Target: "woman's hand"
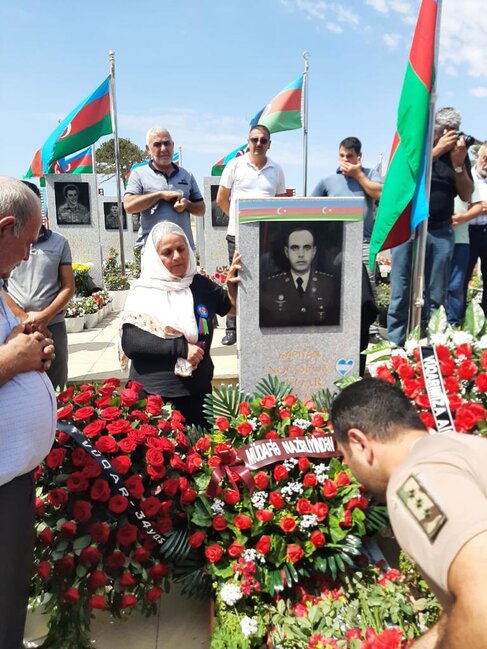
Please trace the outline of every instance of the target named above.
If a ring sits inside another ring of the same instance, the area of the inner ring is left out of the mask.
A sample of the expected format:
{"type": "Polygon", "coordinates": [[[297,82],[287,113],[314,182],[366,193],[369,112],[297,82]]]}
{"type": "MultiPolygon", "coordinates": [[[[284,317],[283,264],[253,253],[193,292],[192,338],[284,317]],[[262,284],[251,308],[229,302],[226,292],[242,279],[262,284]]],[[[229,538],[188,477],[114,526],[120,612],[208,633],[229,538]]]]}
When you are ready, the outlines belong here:
{"type": "Polygon", "coordinates": [[[203,358],[204,354],[204,350],[197,345],[192,344],[188,342],[187,360],[189,361],[194,368],[196,368],[203,358]]]}
{"type": "Polygon", "coordinates": [[[234,311],[235,312],[236,303],[237,297],[237,286],[240,279],[238,276],[238,272],[242,270],[241,261],[241,255],[236,251],[233,256],[232,263],[227,274],[227,280],[226,280],[228,295],[234,311]]]}

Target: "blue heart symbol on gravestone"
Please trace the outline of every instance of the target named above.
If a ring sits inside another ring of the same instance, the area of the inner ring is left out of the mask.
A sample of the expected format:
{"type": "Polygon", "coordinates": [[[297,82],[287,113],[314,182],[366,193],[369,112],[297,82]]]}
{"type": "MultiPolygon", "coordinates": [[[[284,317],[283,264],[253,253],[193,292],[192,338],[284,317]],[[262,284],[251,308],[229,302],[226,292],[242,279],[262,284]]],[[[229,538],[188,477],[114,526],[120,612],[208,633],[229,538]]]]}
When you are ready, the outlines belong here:
{"type": "Polygon", "coordinates": [[[336,369],[339,375],[343,377],[350,373],[354,365],[354,361],[351,359],[346,359],[340,358],[336,363],[336,369]]]}

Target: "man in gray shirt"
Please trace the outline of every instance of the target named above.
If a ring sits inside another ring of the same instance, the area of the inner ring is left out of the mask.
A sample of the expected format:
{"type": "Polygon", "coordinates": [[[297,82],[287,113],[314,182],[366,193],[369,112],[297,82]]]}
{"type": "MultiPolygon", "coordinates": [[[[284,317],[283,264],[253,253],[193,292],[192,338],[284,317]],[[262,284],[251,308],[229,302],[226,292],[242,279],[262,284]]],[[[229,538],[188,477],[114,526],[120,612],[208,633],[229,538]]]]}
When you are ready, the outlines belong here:
{"type": "Polygon", "coordinates": [[[146,137],[146,149],[151,157],[149,164],[138,167],[131,172],[124,197],[124,206],[127,213],[141,213],[141,221],[136,246],[143,246],[150,231],[160,221],[170,221],[180,226],[184,231],[192,248],[195,248],[191,227],[190,213],[202,217],[205,212],[205,204],[195,179],[191,173],[173,163],[174,143],[169,132],[160,126],[150,128],[146,137]]]}

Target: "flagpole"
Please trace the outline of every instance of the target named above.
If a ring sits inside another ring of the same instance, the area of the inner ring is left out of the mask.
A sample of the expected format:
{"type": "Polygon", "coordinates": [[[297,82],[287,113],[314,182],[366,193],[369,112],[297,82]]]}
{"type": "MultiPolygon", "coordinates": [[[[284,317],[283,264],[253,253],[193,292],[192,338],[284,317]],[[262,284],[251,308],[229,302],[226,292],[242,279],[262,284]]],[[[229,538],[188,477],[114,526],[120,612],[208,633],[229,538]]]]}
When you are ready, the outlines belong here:
{"type": "Polygon", "coordinates": [[[178,148],[179,156],[179,165],[181,168],[183,163],[182,152],[182,148],[181,144],[178,148]]]}
{"type": "Polygon", "coordinates": [[[95,145],[94,142],[91,146],[92,163],[93,167],[94,181],[96,193],[97,200],[98,232],[99,253],[102,272],[103,272],[103,252],[101,238],[101,222],[102,216],[101,212],[99,208],[100,200],[98,192],[98,186],[96,168],[96,158],[95,145]]]}
{"type": "MultiPolygon", "coordinates": [[[[410,303],[410,312],[408,334],[416,331],[418,341],[421,336],[421,314],[424,301],[423,297],[424,287],[425,261],[428,226],[429,219],[424,219],[418,228],[418,235],[415,247],[412,275],[413,298],[410,303]]],[[[429,206],[433,163],[432,156],[432,149],[434,138],[436,91],[437,70],[442,4],[440,0],[438,4],[435,29],[434,74],[432,82],[429,105],[428,134],[425,145],[429,147],[425,175],[425,189],[427,204],[429,206]]]]}
{"type": "Polygon", "coordinates": [[[303,196],[307,196],[307,179],[308,157],[308,83],[309,63],[310,53],[306,51],[303,54],[304,63],[303,84],[303,91],[302,95],[303,99],[302,107],[303,123],[303,196]]]}
{"type": "Polygon", "coordinates": [[[115,168],[117,195],[119,229],[120,251],[120,257],[121,269],[123,276],[125,273],[125,260],[123,230],[123,222],[122,201],[120,185],[121,177],[119,154],[119,145],[117,121],[116,101],[115,82],[115,52],[109,51],[110,71],[110,105],[112,122],[114,139],[114,148],[115,168]]]}

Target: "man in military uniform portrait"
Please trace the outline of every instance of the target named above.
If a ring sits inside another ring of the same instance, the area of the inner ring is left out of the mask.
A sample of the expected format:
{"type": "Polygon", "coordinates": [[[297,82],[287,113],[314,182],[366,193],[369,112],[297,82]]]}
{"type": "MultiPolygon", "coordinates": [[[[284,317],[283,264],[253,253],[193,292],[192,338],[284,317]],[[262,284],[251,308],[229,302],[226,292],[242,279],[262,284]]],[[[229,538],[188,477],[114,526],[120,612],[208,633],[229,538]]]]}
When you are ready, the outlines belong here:
{"type": "Polygon", "coordinates": [[[401,390],[385,381],[368,377],[346,387],[333,402],[331,419],[337,444],[347,464],[358,480],[381,501],[386,501],[392,528],[397,542],[415,563],[443,608],[443,614],[437,623],[423,636],[414,642],[414,649],[484,649],[487,645],[487,506],[487,442],[481,436],[446,433],[430,434],[425,428],[416,409],[401,390]]]}
{"type": "MultiPolygon", "coordinates": [[[[261,283],[260,302],[260,327],[266,327],[331,325],[338,325],[340,321],[340,287],[333,272],[324,272],[313,267],[317,252],[314,232],[306,226],[300,225],[289,231],[283,251],[289,269],[271,275],[261,283]]],[[[265,258],[261,257],[261,271],[267,261],[265,258]]]]}
{"type": "MultiPolygon", "coordinates": [[[[90,211],[84,204],[80,202],[80,191],[79,187],[73,184],[65,184],[62,190],[62,194],[65,200],[64,204],[58,205],[59,190],[56,186],[57,224],[90,224],[90,211]]],[[[56,183],[61,186],[64,184],[56,183]]]]}
{"type": "MultiPolygon", "coordinates": [[[[119,230],[118,206],[117,202],[104,202],[105,229],[110,230],[119,230]]],[[[126,229],[127,226],[125,210],[122,207],[123,219],[123,229],[126,229]]]]}

